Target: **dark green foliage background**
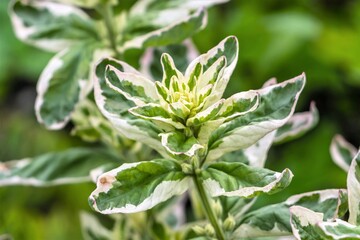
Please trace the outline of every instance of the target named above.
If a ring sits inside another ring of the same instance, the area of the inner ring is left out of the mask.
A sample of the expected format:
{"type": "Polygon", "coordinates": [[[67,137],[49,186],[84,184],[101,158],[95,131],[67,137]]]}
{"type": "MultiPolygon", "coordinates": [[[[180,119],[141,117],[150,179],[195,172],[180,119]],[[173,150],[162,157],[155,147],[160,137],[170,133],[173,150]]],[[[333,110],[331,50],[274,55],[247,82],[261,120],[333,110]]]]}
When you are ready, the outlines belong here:
{"type": "MultiPolygon", "coordinates": [[[[206,51],[228,35],[238,36],[240,47],[239,61],[228,88],[227,95],[243,90],[259,88],[268,79],[275,76],[282,81],[306,72],[307,84],[298,104],[297,112],[307,110],[311,101],[316,101],[320,114],[320,123],[315,129],[298,140],[278,146],[274,146],[270,151],[267,167],[274,170],[281,170],[286,167],[290,168],[295,176],[291,185],[281,193],[260,198],[256,206],[283,200],[292,194],[320,189],[345,187],[346,174],[334,165],[330,159],[329,150],[330,141],[334,134],[340,133],[356,146],[360,145],[360,50],[360,1],[343,0],[247,1],[233,1],[210,9],[207,28],[195,36],[194,40],[200,52],[206,51]]],[[[35,94],[35,85],[38,77],[51,55],[21,43],[14,36],[6,9],[9,1],[0,1],[0,24],[1,28],[0,51],[0,160],[3,161],[37,155],[49,151],[62,150],[72,146],[84,145],[79,139],[69,136],[70,127],[62,131],[52,132],[46,130],[36,122],[33,109],[35,94]]],[[[15,239],[53,239],[81,239],[78,211],[83,210],[91,211],[87,204],[87,197],[94,187],[92,183],[70,186],[65,186],[50,188],[8,187],[0,188],[0,234],[11,233],[15,239]]],[[[139,53],[135,52],[128,54],[135,64],[139,53]]]]}

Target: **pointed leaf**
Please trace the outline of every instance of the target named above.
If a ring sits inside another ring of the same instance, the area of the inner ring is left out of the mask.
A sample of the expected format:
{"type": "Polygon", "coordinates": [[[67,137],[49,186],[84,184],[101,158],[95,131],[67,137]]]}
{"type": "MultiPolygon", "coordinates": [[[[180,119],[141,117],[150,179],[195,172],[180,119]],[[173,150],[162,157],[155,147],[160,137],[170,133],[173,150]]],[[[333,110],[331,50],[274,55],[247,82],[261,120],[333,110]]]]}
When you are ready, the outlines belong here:
{"type": "Polygon", "coordinates": [[[305,239],[312,240],[320,240],[318,239],[331,240],[328,238],[326,238],[317,226],[317,224],[323,222],[323,214],[315,212],[303,207],[299,206],[294,206],[290,208],[291,216],[291,225],[293,232],[294,236],[299,240],[305,239]]]}
{"type": "Polygon", "coordinates": [[[126,137],[146,144],[150,147],[155,149],[161,153],[166,155],[164,147],[161,145],[161,141],[159,135],[162,131],[152,122],[138,118],[128,112],[129,109],[135,106],[134,102],[126,98],[121,94],[110,87],[105,80],[105,70],[108,65],[111,65],[120,71],[137,73],[137,71],[126,64],[112,59],[104,59],[97,65],[94,80],[94,92],[97,105],[102,113],[112,124],[116,130],[126,137]]]}
{"type": "Polygon", "coordinates": [[[89,199],[90,204],[95,210],[104,214],[121,213],[131,213],[143,211],[150,209],[156,205],[169,199],[174,196],[183,194],[188,189],[189,179],[181,170],[181,166],[175,161],[163,159],[151,160],[153,161],[124,164],[119,167],[101,175],[98,179],[96,189],[91,195],[89,199]]]}
{"type": "Polygon", "coordinates": [[[174,77],[177,79],[181,78],[182,76],[182,74],[178,71],[172,58],[169,54],[165,53],[161,55],[161,62],[163,74],[162,83],[167,89],[170,89],[173,77],[174,77]]]}
{"type": "Polygon", "coordinates": [[[194,60],[188,67],[185,74],[188,77],[196,64],[201,63],[203,66],[203,72],[205,73],[217,60],[223,56],[226,60],[226,66],[223,70],[221,77],[214,83],[214,87],[212,88],[211,97],[207,98],[205,108],[211,105],[220,100],[223,94],[232,73],[236,65],[238,57],[238,41],[236,37],[230,36],[221,41],[218,45],[211,49],[206,53],[201,55],[194,60]]]}
{"type": "Polygon", "coordinates": [[[335,163],[336,164],[345,171],[348,172],[351,164],[351,162],[355,156],[357,152],[356,148],[348,142],[340,135],[337,135],[333,137],[330,148],[330,151],[332,159],[335,163]]]}
{"type": "Polygon", "coordinates": [[[319,228],[323,231],[324,235],[328,236],[330,240],[331,239],[342,239],[347,240],[352,239],[350,240],[360,239],[360,226],[355,226],[348,223],[340,219],[337,219],[333,222],[323,222],[319,224],[319,228]]]}
{"type": "Polygon", "coordinates": [[[250,198],[263,193],[272,194],[282,190],[290,184],[293,175],[290,170],[286,169],[281,173],[275,172],[267,169],[251,167],[242,163],[232,163],[220,162],[216,163],[210,164],[206,170],[202,173],[203,185],[210,195],[214,197],[221,196],[236,196],[250,198]]]}
{"type": "Polygon", "coordinates": [[[232,162],[241,162],[250,166],[257,167],[264,167],[268,152],[272,144],[275,137],[276,131],[273,131],[261,139],[256,143],[247,148],[232,152],[225,154],[221,159],[221,161],[232,162]]]}
{"type": "Polygon", "coordinates": [[[360,165],[359,167],[360,159],[360,149],[357,154],[352,161],[348,174],[347,179],[347,184],[349,203],[349,218],[348,222],[351,224],[356,225],[360,225],[360,165]]]}
{"type": "Polygon", "coordinates": [[[326,190],[304,193],[305,194],[294,195],[284,202],[267,206],[251,211],[240,218],[241,219],[238,224],[238,228],[235,230],[234,235],[239,238],[247,237],[252,239],[253,238],[264,236],[276,236],[291,235],[292,230],[290,224],[290,216],[289,207],[296,205],[302,206],[323,213],[326,219],[331,219],[342,216],[338,214],[339,209],[339,205],[346,204],[348,199],[343,197],[344,191],[335,189],[333,190],[326,190]]]}
{"type": "Polygon", "coordinates": [[[10,14],[13,26],[16,34],[19,39],[27,43],[45,50],[52,51],[60,51],[75,44],[78,40],[82,41],[92,39],[98,41],[99,37],[95,28],[95,24],[87,14],[78,8],[68,5],[46,1],[25,1],[15,0],[10,6],[10,14]]]}
{"type": "Polygon", "coordinates": [[[255,110],[243,116],[238,117],[231,121],[225,123],[212,133],[208,144],[209,146],[208,161],[217,159],[228,152],[249,147],[270,132],[284,125],[293,114],[298,98],[305,84],[305,74],[279,84],[274,85],[258,90],[260,97],[260,104],[255,110]]]}
{"type": "Polygon", "coordinates": [[[69,121],[71,113],[73,112],[76,104],[88,94],[88,90],[91,86],[91,82],[88,80],[93,60],[95,44],[80,45],[75,45],[71,48],[66,49],[60,52],[52,58],[41,74],[37,87],[37,93],[38,93],[35,104],[36,115],[39,122],[44,124],[49,129],[60,129],[69,121]]]}
{"type": "Polygon", "coordinates": [[[310,106],[310,111],[308,112],[296,113],[290,118],[286,124],[281,127],[282,128],[277,129],[276,136],[274,143],[281,143],[289,141],[297,138],[301,136],[316,126],[319,120],[319,114],[314,102],[312,102],[310,106]]]}
{"type": "Polygon", "coordinates": [[[177,21],[158,29],[142,35],[130,39],[124,43],[120,50],[123,51],[130,49],[137,48],[144,48],[154,46],[161,46],[168,45],[181,42],[198,31],[204,28],[206,24],[207,19],[207,15],[205,10],[201,9],[194,13],[185,17],[177,21]]]}
{"type": "MultiPolygon", "coordinates": [[[[129,100],[135,103],[136,105],[141,106],[147,103],[154,102],[158,100],[158,99],[155,87],[154,82],[145,78],[140,74],[133,73],[129,72],[124,72],[111,65],[107,65],[105,72],[105,78],[107,83],[110,87],[129,100]]],[[[119,61],[119,64],[123,65],[125,64],[119,61]]]]}
{"type": "Polygon", "coordinates": [[[192,157],[196,155],[198,151],[204,148],[202,145],[200,145],[196,138],[192,136],[193,137],[186,137],[183,133],[177,132],[171,132],[169,133],[165,133],[161,134],[162,140],[162,144],[169,154],[175,158],[181,159],[186,158],[192,157]]]}
{"type": "Polygon", "coordinates": [[[167,130],[173,130],[174,128],[179,129],[184,129],[185,127],[183,124],[172,119],[172,117],[161,105],[157,104],[150,104],[152,103],[137,107],[136,107],[129,109],[129,112],[134,115],[139,117],[157,122],[160,122],[156,124],[162,128],[162,129],[167,130]]]}
{"type": "Polygon", "coordinates": [[[15,185],[47,186],[63,184],[68,184],[91,181],[91,173],[94,169],[107,166],[115,166],[121,162],[117,157],[107,151],[100,149],[75,148],[60,152],[50,153],[27,159],[0,163],[0,186],[15,185]]]}

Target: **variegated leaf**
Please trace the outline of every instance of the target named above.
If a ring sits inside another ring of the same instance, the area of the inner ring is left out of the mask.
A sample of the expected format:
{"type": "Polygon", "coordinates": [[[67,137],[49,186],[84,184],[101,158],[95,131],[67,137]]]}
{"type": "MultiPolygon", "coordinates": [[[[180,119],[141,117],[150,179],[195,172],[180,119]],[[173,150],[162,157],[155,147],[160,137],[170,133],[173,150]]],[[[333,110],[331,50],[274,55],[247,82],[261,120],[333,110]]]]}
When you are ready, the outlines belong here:
{"type": "Polygon", "coordinates": [[[92,171],[96,169],[113,167],[122,162],[119,159],[108,151],[101,149],[74,148],[60,152],[50,153],[31,158],[16,161],[4,162],[0,163],[0,186],[14,185],[48,186],[52,185],[69,184],[91,181],[91,177],[92,171]]]}
{"type": "Polygon", "coordinates": [[[360,226],[351,225],[351,224],[340,219],[337,219],[334,221],[323,222],[319,224],[319,227],[325,235],[329,237],[329,239],[340,240],[340,239],[347,240],[352,239],[350,240],[360,239],[360,226]]]}
{"type": "Polygon", "coordinates": [[[289,141],[297,138],[300,137],[307,132],[316,126],[319,120],[319,114],[314,102],[312,102],[310,106],[310,111],[308,112],[296,113],[287,121],[285,125],[284,125],[278,129],[277,128],[276,136],[274,142],[275,143],[281,143],[289,141]]]}
{"type": "Polygon", "coordinates": [[[326,219],[332,219],[336,217],[341,217],[346,213],[339,209],[343,204],[347,205],[347,198],[344,190],[333,189],[335,190],[325,190],[310,192],[292,196],[284,202],[263,207],[259,209],[251,211],[241,217],[237,228],[234,232],[234,236],[240,238],[247,237],[252,239],[263,236],[278,236],[291,235],[290,215],[289,208],[296,205],[306,207],[315,211],[323,213],[326,219]]]}
{"type": "Polygon", "coordinates": [[[152,103],[150,103],[145,105],[136,107],[129,109],[129,112],[135,116],[145,119],[151,120],[157,123],[157,126],[160,126],[163,130],[168,131],[174,130],[174,128],[179,129],[184,129],[185,127],[182,123],[175,120],[173,120],[173,118],[170,113],[165,110],[161,105],[152,103]]]}
{"type": "Polygon", "coordinates": [[[192,157],[197,155],[197,153],[205,147],[201,146],[198,141],[194,136],[188,137],[184,135],[186,134],[176,131],[173,132],[166,133],[160,134],[160,135],[162,139],[162,144],[167,151],[169,155],[171,155],[173,158],[180,159],[180,160],[185,158],[188,159],[192,157]]]}
{"type": "Polygon", "coordinates": [[[236,65],[238,57],[238,41],[236,37],[230,36],[221,41],[218,45],[211,49],[206,53],[201,55],[194,60],[188,67],[185,74],[186,77],[189,77],[192,71],[198,63],[203,64],[203,71],[205,75],[206,72],[217,60],[223,56],[225,57],[226,66],[224,68],[220,78],[215,80],[214,86],[211,91],[210,97],[207,98],[205,103],[204,108],[206,108],[221,99],[228,82],[233,71],[236,65]]]}
{"type": "Polygon", "coordinates": [[[356,155],[353,159],[351,163],[347,178],[347,184],[349,203],[349,223],[358,226],[360,225],[360,168],[359,164],[360,162],[360,150],[359,150],[356,155]]]}
{"type": "Polygon", "coordinates": [[[99,40],[99,37],[95,28],[95,24],[87,14],[78,8],[69,5],[47,1],[34,1],[14,0],[10,6],[10,14],[13,26],[16,34],[19,39],[25,42],[45,50],[52,51],[59,51],[71,46],[79,40],[84,41],[91,39],[95,41],[99,40]]]}
{"type": "Polygon", "coordinates": [[[177,69],[181,72],[185,72],[186,68],[192,60],[196,58],[199,55],[197,50],[193,43],[189,40],[185,40],[182,44],[168,45],[168,46],[153,48],[147,48],[144,54],[141,58],[141,72],[150,78],[156,80],[161,80],[163,76],[162,72],[162,68],[161,64],[159,60],[163,53],[168,53],[173,59],[176,65],[177,69]]]}
{"type": "Polygon", "coordinates": [[[250,198],[258,195],[262,193],[272,194],[282,190],[289,185],[293,176],[290,170],[286,169],[281,173],[262,168],[255,168],[242,163],[236,163],[221,162],[210,164],[202,173],[202,182],[205,188],[211,196],[215,197],[220,196],[236,196],[250,198]]]}
{"type": "Polygon", "coordinates": [[[93,44],[78,44],[64,50],[55,55],[50,61],[41,74],[37,87],[37,93],[38,93],[35,104],[36,115],[39,122],[43,124],[49,129],[60,129],[69,121],[71,113],[73,112],[76,104],[85,97],[92,84],[89,80],[88,81],[93,60],[95,45],[93,44]]]}
{"type": "Polygon", "coordinates": [[[108,240],[112,239],[112,231],[104,226],[102,225],[101,221],[91,214],[86,212],[81,212],[80,215],[80,221],[81,225],[82,235],[85,240],[108,240]]]}
{"type": "MultiPolygon", "coordinates": [[[[102,2],[99,0],[51,0],[57,2],[71,5],[75,5],[84,8],[94,8],[102,2]]],[[[108,0],[107,3],[109,3],[116,6],[117,2],[116,0],[108,0]]]]}
{"type": "MultiPolygon", "coordinates": [[[[94,80],[94,90],[96,103],[103,115],[110,121],[117,131],[128,138],[144,143],[160,152],[161,153],[166,155],[159,136],[162,131],[152,122],[138,118],[128,112],[129,109],[135,106],[134,102],[130,100],[109,86],[105,78],[105,71],[108,65],[118,69],[120,71],[134,73],[134,74],[138,73],[137,71],[125,63],[110,59],[104,59],[97,65],[94,80]]],[[[137,93],[145,93],[145,88],[141,88],[137,93]]],[[[118,82],[114,81],[114,85],[118,82]]],[[[138,84],[144,84],[143,82],[138,84]]]]}
{"type": "Polygon", "coordinates": [[[335,163],[336,164],[345,171],[348,172],[351,162],[355,156],[357,152],[356,148],[348,142],[341,135],[337,135],[333,137],[330,148],[330,152],[332,159],[335,163]]]}
{"type": "Polygon", "coordinates": [[[243,116],[238,117],[231,121],[224,123],[216,130],[212,134],[208,143],[209,147],[208,159],[209,161],[217,159],[228,152],[249,147],[255,143],[267,134],[281,127],[289,120],[293,113],[299,96],[305,84],[305,75],[303,74],[290,80],[258,90],[260,97],[260,104],[255,110],[243,116]]]}
{"type": "MultiPolygon", "coordinates": [[[[181,42],[198,31],[204,28],[206,24],[207,18],[207,14],[204,9],[200,9],[192,14],[186,16],[182,16],[179,20],[165,26],[159,28],[157,24],[156,30],[143,34],[136,36],[136,27],[134,30],[134,23],[128,25],[127,29],[124,30],[129,40],[125,41],[123,45],[120,49],[120,51],[124,51],[129,49],[138,48],[143,48],[155,46],[161,46],[173,44],[181,42]],[[135,37],[131,38],[132,34],[135,37]]],[[[137,18],[132,20],[130,18],[129,21],[138,21],[141,19],[137,18]]]]}
{"type": "Polygon", "coordinates": [[[247,148],[232,152],[228,153],[223,156],[222,155],[221,161],[232,162],[241,162],[248,165],[255,167],[264,167],[268,152],[272,144],[275,137],[276,131],[273,131],[265,136],[257,142],[249,147],[247,148]]]}
{"type": "MultiPolygon", "coordinates": [[[[154,82],[145,78],[140,74],[129,72],[124,72],[114,66],[110,64],[105,68],[105,79],[109,87],[137,105],[139,106],[143,105],[147,103],[156,102],[158,98],[156,91],[154,82]]],[[[123,66],[126,64],[119,61],[119,64],[123,66]]]]}
{"type": "Polygon", "coordinates": [[[103,174],[98,178],[96,191],[95,189],[89,199],[90,204],[95,210],[104,214],[121,213],[131,213],[143,211],[150,209],[156,205],[169,199],[174,196],[184,193],[188,188],[190,177],[188,177],[182,172],[181,167],[178,163],[172,160],[162,159],[157,159],[153,161],[124,164],[117,168],[103,174]]]}
{"type": "Polygon", "coordinates": [[[303,207],[299,206],[294,206],[290,208],[291,216],[291,225],[294,236],[299,240],[305,239],[312,240],[317,240],[321,239],[328,240],[332,239],[324,235],[317,225],[323,221],[323,214],[315,212],[303,207]]]}

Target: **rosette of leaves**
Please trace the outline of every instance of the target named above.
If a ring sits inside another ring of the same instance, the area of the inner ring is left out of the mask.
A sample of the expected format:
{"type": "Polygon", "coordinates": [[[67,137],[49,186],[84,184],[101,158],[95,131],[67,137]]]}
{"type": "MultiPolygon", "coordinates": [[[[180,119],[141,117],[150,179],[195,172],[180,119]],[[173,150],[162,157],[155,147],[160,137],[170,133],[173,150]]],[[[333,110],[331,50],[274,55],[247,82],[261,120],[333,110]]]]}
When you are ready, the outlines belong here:
{"type": "Polygon", "coordinates": [[[90,195],[90,204],[98,211],[105,214],[116,213],[132,213],[146,210],[177,195],[184,193],[193,184],[201,199],[208,217],[219,239],[224,239],[223,229],[212,209],[208,195],[215,197],[234,197],[251,198],[261,193],[271,194],[280,191],[290,183],[293,174],[287,168],[281,173],[239,162],[228,162],[219,160],[224,154],[255,145],[258,141],[280,128],[291,119],[299,96],[305,84],[304,74],[284,82],[271,84],[261,89],[238,93],[226,99],[222,98],[224,91],[237,62],[238,50],[238,40],[234,37],[227,37],[215,47],[191,62],[184,73],[178,70],[170,55],[164,53],[161,58],[163,73],[162,79],[149,79],[124,62],[109,58],[101,60],[95,70],[94,80],[95,100],[100,110],[117,131],[129,138],[146,144],[159,152],[164,158],[141,162],[126,164],[103,174],[98,178],[96,190],[90,195]]]}
{"type": "Polygon", "coordinates": [[[60,129],[69,121],[77,103],[86,97],[92,88],[92,82],[88,80],[93,66],[100,58],[105,56],[122,57],[127,50],[135,48],[139,49],[154,46],[161,46],[180,42],[189,37],[204,27],[206,23],[206,11],[202,8],[216,4],[226,2],[226,0],[218,0],[198,1],[194,0],[178,1],[165,1],[143,0],[136,2],[129,11],[118,11],[118,1],[82,0],[12,0],[9,9],[13,27],[18,38],[26,43],[47,51],[55,52],[56,54],[49,62],[40,76],[37,88],[37,97],[35,105],[36,114],[38,121],[50,129],[60,129]]]}

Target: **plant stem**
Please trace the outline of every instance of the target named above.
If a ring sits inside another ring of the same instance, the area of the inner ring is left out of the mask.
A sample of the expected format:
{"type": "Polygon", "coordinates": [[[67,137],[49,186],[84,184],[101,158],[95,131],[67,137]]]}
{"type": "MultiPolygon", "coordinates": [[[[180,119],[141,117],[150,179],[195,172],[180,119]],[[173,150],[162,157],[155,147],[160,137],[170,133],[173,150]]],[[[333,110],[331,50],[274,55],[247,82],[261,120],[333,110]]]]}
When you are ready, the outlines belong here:
{"type": "Polygon", "coordinates": [[[102,16],[103,16],[109,39],[111,48],[112,48],[115,53],[115,57],[117,58],[121,58],[121,55],[117,48],[116,39],[116,33],[113,26],[113,12],[112,8],[110,4],[107,4],[103,7],[102,12],[102,16]]]}
{"type": "Polygon", "coordinates": [[[195,170],[195,175],[194,173],[193,178],[196,188],[196,189],[200,197],[201,201],[203,205],[207,216],[216,233],[217,238],[220,240],[225,240],[225,237],[222,229],[219,224],[217,220],[217,218],[210,204],[209,199],[201,182],[198,175],[195,170]]]}

